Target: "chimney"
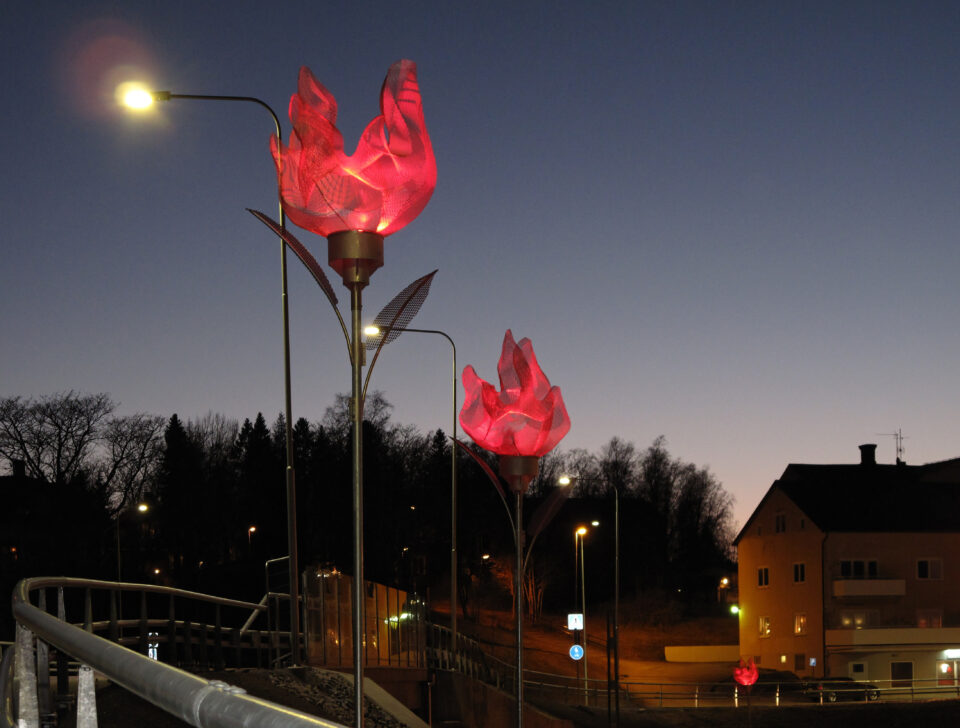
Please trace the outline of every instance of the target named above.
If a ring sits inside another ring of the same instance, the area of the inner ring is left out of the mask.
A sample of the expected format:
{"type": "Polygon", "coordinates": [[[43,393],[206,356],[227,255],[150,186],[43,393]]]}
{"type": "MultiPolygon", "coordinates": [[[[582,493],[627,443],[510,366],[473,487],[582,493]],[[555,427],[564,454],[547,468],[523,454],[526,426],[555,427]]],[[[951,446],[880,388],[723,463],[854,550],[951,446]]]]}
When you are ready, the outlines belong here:
{"type": "Polygon", "coordinates": [[[860,465],[876,465],[876,444],[863,444],[859,446],[861,456],[860,465]]]}

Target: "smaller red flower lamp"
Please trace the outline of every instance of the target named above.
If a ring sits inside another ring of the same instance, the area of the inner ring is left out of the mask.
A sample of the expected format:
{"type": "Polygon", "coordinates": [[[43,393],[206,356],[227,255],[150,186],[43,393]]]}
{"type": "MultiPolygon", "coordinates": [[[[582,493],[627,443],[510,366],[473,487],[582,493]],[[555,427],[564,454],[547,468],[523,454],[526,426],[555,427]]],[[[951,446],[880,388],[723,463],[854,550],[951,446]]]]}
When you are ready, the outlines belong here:
{"type": "Polygon", "coordinates": [[[551,385],[538,363],[529,339],[525,338],[516,343],[509,328],[505,334],[498,366],[500,390],[478,376],[472,366],[465,367],[462,379],[467,396],[460,414],[460,422],[464,429],[478,445],[500,455],[500,472],[514,492],[523,493],[537,473],[539,458],[554,448],[570,429],[570,422],[559,388],[551,385]]]}
{"type": "Polygon", "coordinates": [[[746,665],[741,657],[738,666],[734,668],[734,678],[737,683],[742,686],[747,687],[751,686],[757,682],[759,675],[758,669],[751,657],[746,665]]]}

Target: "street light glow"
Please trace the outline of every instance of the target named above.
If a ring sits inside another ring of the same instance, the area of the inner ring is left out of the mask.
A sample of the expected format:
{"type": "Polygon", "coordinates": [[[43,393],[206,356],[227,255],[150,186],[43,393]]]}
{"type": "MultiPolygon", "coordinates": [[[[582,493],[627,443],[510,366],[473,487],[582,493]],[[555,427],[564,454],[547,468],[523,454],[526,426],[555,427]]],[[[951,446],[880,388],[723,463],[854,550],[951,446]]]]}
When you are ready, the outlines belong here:
{"type": "Polygon", "coordinates": [[[137,510],[142,513],[146,512],[150,509],[149,508],[148,504],[144,503],[140,503],[137,507],[137,510]]]}
{"type": "Polygon", "coordinates": [[[588,530],[585,526],[581,526],[576,529],[576,534],[580,536],[585,536],[588,531],[588,530]]]}
{"type": "Polygon", "coordinates": [[[368,337],[375,337],[379,335],[380,331],[379,327],[372,325],[364,327],[363,331],[364,335],[368,337]]]}
{"type": "Polygon", "coordinates": [[[154,96],[146,87],[136,82],[127,82],[119,85],[117,89],[117,97],[123,105],[131,109],[138,110],[143,110],[152,106],[155,100],[154,96]]]}
{"type": "Polygon", "coordinates": [[[567,486],[571,484],[572,480],[570,476],[566,475],[562,475],[558,480],[558,484],[562,486],[567,486]]]}

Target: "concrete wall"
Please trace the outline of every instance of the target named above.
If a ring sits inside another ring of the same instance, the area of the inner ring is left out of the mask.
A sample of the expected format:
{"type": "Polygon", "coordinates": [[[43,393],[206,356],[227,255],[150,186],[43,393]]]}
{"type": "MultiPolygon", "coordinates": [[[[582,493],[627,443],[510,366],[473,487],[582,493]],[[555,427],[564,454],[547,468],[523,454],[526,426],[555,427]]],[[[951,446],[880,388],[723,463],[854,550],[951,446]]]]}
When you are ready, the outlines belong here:
{"type": "MultiPolygon", "coordinates": [[[[433,706],[432,725],[442,725],[444,721],[460,720],[465,728],[503,728],[516,724],[516,701],[511,695],[480,682],[459,674],[438,671],[437,682],[433,689],[433,706]]],[[[526,728],[574,728],[572,722],[550,716],[529,705],[525,705],[523,720],[526,728]]]]}

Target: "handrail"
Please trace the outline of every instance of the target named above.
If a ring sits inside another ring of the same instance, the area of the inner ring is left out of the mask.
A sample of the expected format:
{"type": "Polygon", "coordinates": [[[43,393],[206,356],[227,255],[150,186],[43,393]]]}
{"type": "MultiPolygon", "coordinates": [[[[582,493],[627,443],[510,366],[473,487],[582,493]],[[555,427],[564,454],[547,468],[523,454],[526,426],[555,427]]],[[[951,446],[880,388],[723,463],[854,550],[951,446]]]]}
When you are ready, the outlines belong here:
{"type": "Polygon", "coordinates": [[[273,728],[305,728],[312,725],[327,728],[344,728],[340,724],[293,710],[246,694],[242,688],[230,686],[220,681],[209,681],[187,672],[154,660],[62,621],[30,603],[29,593],[36,589],[57,586],[95,586],[110,589],[131,589],[189,596],[222,605],[250,607],[260,606],[240,601],[209,596],[172,588],[147,585],[127,585],[83,579],[39,577],[21,580],[14,589],[12,603],[14,616],[19,626],[25,627],[50,645],[100,672],[113,682],[197,728],[231,728],[235,726],[269,726],[273,728]]]}
{"type": "Polygon", "coordinates": [[[13,703],[12,696],[10,675],[13,669],[13,658],[14,650],[9,646],[4,652],[0,665],[0,728],[15,728],[16,726],[12,710],[13,703]]]}
{"type": "MultiPolygon", "coordinates": [[[[29,591],[45,588],[57,587],[84,588],[95,588],[110,591],[132,591],[164,594],[193,599],[219,605],[266,611],[266,607],[255,603],[210,595],[168,586],[135,583],[119,582],[70,577],[36,577],[23,580],[29,584],[29,591]]],[[[14,599],[18,591],[15,589],[14,599]]]]}

